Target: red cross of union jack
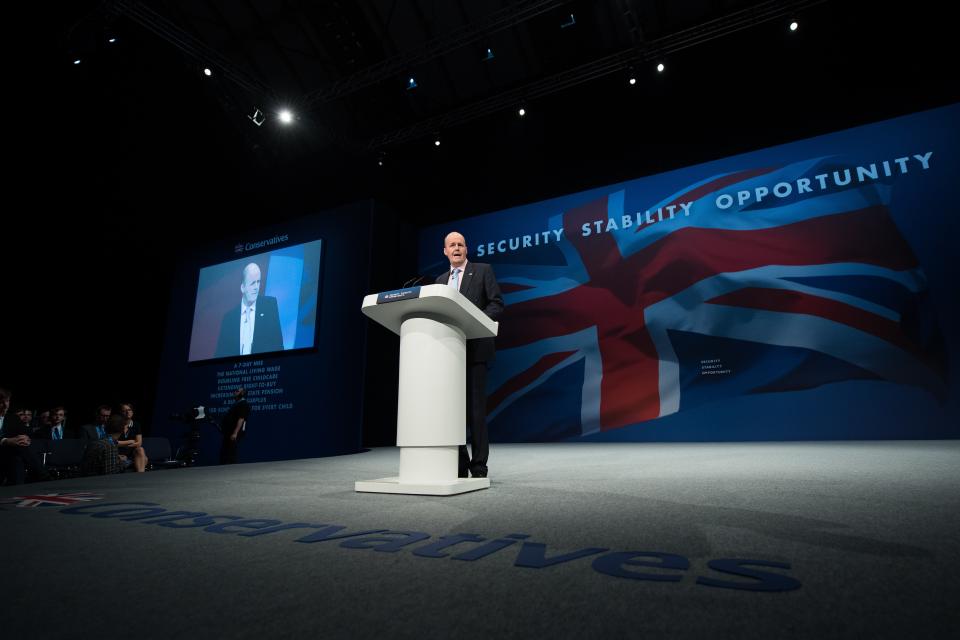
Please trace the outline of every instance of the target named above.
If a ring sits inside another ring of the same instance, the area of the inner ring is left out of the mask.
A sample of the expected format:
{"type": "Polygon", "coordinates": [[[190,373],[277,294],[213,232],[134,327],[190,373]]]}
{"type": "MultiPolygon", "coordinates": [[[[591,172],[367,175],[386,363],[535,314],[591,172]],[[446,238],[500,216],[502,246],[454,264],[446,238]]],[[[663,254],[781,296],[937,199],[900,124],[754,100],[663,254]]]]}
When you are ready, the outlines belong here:
{"type": "Polygon", "coordinates": [[[51,493],[40,493],[13,497],[4,500],[0,500],[0,504],[8,504],[23,508],[23,507],[32,508],[38,507],[69,506],[81,502],[103,499],[103,494],[87,492],[71,492],[67,493],[57,492],[51,493]]]}
{"type": "MultiPolygon", "coordinates": [[[[882,279],[917,293],[926,287],[916,257],[888,214],[888,189],[869,185],[830,190],[816,197],[758,207],[749,205],[721,211],[712,203],[716,194],[735,185],[750,189],[756,180],[794,179],[824,170],[830,159],[815,159],[787,167],[755,168],[710,178],[680,191],[654,207],[694,201],[698,217],[581,236],[579,230],[626,213],[615,192],[565,212],[553,226],[562,224],[566,238],[559,246],[567,264],[540,267],[505,265],[501,285],[508,303],[497,341],[498,354],[487,401],[491,418],[565,367],[583,362],[580,420],[580,434],[623,427],[677,412],[684,384],[671,336],[678,332],[802,350],[853,364],[866,376],[937,390],[944,382],[922,349],[906,335],[901,312],[870,301],[869,297],[830,289],[828,278],[882,279]]],[[[770,390],[786,390],[830,382],[826,377],[812,383],[771,374],[770,390]]]]}

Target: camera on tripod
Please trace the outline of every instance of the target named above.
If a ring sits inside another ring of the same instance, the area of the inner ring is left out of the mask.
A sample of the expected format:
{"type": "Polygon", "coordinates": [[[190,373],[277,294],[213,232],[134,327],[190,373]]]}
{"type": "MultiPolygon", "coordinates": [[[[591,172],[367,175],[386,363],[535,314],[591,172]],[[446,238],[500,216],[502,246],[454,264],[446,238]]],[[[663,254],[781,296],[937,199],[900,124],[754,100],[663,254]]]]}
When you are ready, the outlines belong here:
{"type": "Polygon", "coordinates": [[[186,424],[191,428],[183,434],[184,443],[178,450],[176,458],[188,466],[194,465],[200,454],[201,429],[204,424],[213,424],[216,428],[217,424],[213,418],[206,414],[206,408],[202,405],[194,405],[179,413],[171,414],[169,419],[186,424]]]}
{"type": "Polygon", "coordinates": [[[170,419],[186,423],[191,424],[197,421],[207,421],[211,420],[205,415],[205,408],[202,404],[201,405],[193,406],[180,413],[171,414],[170,419]]]}

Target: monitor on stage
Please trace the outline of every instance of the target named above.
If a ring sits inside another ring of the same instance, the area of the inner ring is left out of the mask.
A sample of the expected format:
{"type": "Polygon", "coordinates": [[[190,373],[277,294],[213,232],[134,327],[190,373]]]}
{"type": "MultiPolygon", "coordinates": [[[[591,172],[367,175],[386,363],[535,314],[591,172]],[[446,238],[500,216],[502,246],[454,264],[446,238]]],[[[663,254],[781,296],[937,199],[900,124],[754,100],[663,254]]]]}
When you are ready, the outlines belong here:
{"type": "Polygon", "coordinates": [[[235,260],[202,268],[199,273],[188,358],[190,362],[308,349],[315,346],[322,241],[318,240],[257,254],[249,254],[235,260]]]}

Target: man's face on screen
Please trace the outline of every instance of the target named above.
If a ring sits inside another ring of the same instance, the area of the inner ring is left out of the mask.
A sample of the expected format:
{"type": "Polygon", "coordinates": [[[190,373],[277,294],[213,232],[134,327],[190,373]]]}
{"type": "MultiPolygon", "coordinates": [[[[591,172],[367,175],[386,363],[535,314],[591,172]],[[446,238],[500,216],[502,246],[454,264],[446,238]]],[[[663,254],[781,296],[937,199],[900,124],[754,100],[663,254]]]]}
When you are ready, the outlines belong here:
{"type": "Polygon", "coordinates": [[[261,281],[261,273],[259,267],[255,264],[250,264],[244,269],[243,278],[243,282],[240,286],[244,301],[248,304],[252,304],[256,302],[259,292],[261,281]]]}
{"type": "Polygon", "coordinates": [[[50,416],[51,422],[54,426],[61,424],[65,418],[65,414],[64,410],[59,410],[57,411],[51,412],[50,416]]]}
{"type": "Polygon", "coordinates": [[[444,242],[444,254],[448,259],[452,267],[460,267],[465,263],[467,256],[467,249],[464,236],[458,233],[454,232],[447,235],[444,242]]]}

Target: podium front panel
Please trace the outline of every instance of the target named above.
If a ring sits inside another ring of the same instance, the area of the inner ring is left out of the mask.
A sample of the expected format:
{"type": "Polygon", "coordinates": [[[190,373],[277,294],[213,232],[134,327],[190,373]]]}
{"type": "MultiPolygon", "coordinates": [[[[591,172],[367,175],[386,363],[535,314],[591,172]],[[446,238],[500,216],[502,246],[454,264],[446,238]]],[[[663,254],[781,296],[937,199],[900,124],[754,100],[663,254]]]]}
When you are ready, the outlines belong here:
{"type": "Polygon", "coordinates": [[[408,447],[461,445],[465,443],[466,407],[466,337],[458,327],[427,317],[414,317],[404,320],[400,328],[400,359],[398,405],[397,446],[408,447]]]}

